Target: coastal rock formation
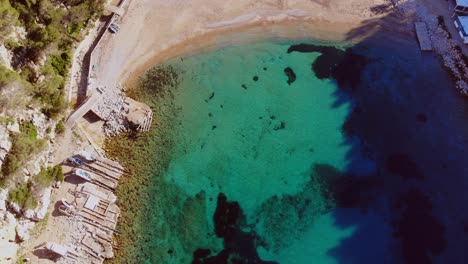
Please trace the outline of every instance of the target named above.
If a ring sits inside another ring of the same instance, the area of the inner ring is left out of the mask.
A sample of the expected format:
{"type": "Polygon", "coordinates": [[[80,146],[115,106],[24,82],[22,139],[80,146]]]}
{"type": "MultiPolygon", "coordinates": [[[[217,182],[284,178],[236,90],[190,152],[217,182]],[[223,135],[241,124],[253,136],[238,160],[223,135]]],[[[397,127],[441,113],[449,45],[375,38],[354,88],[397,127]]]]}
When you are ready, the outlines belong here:
{"type": "Polygon", "coordinates": [[[464,63],[463,54],[449,38],[448,32],[439,25],[433,25],[430,28],[432,34],[430,36],[434,50],[440,55],[443,63],[450,71],[452,75],[455,80],[457,89],[464,95],[468,97],[468,66],[464,63]]]}
{"type": "Polygon", "coordinates": [[[0,212],[3,212],[7,210],[6,206],[6,202],[8,195],[8,190],[6,189],[0,189],[0,212]]]}
{"type": "Polygon", "coordinates": [[[10,151],[12,144],[9,140],[9,135],[7,131],[7,128],[1,125],[0,126],[0,168],[2,166],[6,156],[9,151],[10,151]]]}
{"type": "Polygon", "coordinates": [[[29,240],[30,236],[30,231],[34,226],[35,224],[29,220],[23,219],[19,221],[16,227],[16,230],[17,236],[20,241],[25,241],[29,240]]]}
{"type": "Polygon", "coordinates": [[[52,188],[50,187],[44,190],[39,201],[38,200],[38,205],[34,211],[34,214],[32,218],[30,219],[37,221],[44,219],[44,218],[47,213],[47,209],[51,201],[51,198],[52,188]]]}
{"type": "Polygon", "coordinates": [[[6,214],[0,214],[0,263],[8,263],[7,260],[15,257],[16,253],[19,248],[19,245],[15,243],[16,235],[16,228],[17,222],[15,218],[11,213],[7,212],[6,214]]]}
{"type": "Polygon", "coordinates": [[[12,58],[12,54],[6,49],[4,45],[0,44],[0,65],[2,65],[11,70],[12,70],[11,64],[12,58]]]}

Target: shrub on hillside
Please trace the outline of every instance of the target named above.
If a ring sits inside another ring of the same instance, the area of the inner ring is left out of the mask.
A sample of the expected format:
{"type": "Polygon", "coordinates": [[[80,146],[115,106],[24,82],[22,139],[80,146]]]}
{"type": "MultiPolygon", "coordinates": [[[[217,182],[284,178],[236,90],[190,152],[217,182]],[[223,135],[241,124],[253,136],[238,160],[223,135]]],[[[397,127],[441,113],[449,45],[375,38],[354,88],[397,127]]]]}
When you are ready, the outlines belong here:
{"type": "Polygon", "coordinates": [[[36,138],[37,134],[37,130],[29,125],[23,125],[19,127],[26,132],[15,133],[11,134],[12,146],[10,152],[6,156],[2,168],[2,178],[12,175],[14,173],[22,166],[35,154],[41,150],[45,144],[44,140],[36,138]]]}
{"type": "Polygon", "coordinates": [[[62,181],[64,180],[64,176],[61,165],[55,165],[57,166],[46,168],[42,168],[40,172],[34,177],[34,181],[38,184],[43,188],[49,187],[54,181],[62,181]]]}
{"type": "Polygon", "coordinates": [[[17,188],[10,190],[9,195],[8,197],[10,201],[12,201],[16,203],[21,207],[27,209],[32,209],[36,207],[37,206],[37,202],[34,198],[32,194],[32,187],[33,185],[31,181],[26,182],[28,183],[24,183],[18,186],[17,188]]]}
{"type": "Polygon", "coordinates": [[[60,120],[56,125],[55,130],[56,134],[62,134],[65,130],[65,126],[63,120],[60,120]]]}

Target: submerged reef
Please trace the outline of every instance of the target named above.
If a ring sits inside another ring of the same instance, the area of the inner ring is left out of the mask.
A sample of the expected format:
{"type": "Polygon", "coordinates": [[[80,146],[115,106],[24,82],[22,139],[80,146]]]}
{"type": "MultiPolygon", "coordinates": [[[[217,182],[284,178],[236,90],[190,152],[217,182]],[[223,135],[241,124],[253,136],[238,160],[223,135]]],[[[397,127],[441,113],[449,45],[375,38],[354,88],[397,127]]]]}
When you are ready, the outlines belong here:
{"type": "Polygon", "coordinates": [[[244,231],[246,226],[245,217],[238,202],[234,201],[228,201],[226,196],[222,193],[219,193],[217,200],[217,206],[213,218],[215,225],[215,235],[223,239],[224,249],[216,255],[212,255],[212,250],[200,248],[194,252],[193,257],[192,264],[211,264],[234,263],[274,264],[277,262],[263,261],[259,258],[257,251],[257,245],[261,242],[254,231],[244,231]]]}
{"type": "Polygon", "coordinates": [[[301,235],[313,222],[318,217],[335,208],[365,208],[369,204],[374,201],[378,194],[378,188],[381,184],[377,177],[373,175],[365,177],[343,173],[333,166],[326,164],[314,164],[311,168],[309,180],[302,190],[296,194],[290,195],[273,196],[264,202],[261,206],[258,211],[255,225],[257,230],[262,230],[259,235],[265,243],[265,247],[275,252],[286,247],[296,239],[299,239],[301,235]]]}
{"type": "Polygon", "coordinates": [[[296,78],[296,75],[294,71],[293,71],[291,67],[286,67],[284,70],[284,72],[286,75],[288,79],[287,81],[288,85],[290,85],[295,82],[296,78]]]}

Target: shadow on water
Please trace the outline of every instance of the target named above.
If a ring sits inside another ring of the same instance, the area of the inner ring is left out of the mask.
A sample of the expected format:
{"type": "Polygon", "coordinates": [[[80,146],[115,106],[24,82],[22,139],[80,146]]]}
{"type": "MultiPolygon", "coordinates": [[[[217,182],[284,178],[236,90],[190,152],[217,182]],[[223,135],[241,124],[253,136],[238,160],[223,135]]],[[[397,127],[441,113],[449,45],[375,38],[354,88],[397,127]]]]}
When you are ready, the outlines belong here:
{"type": "MultiPolygon", "coordinates": [[[[447,73],[438,65],[436,55],[420,53],[415,38],[388,32],[381,29],[384,24],[392,24],[394,28],[412,26],[412,18],[404,17],[390,4],[370,11],[388,14],[384,17],[368,21],[358,28],[348,33],[348,40],[362,39],[358,44],[345,51],[301,45],[296,46],[297,51],[304,52],[318,51],[323,54],[310,66],[319,78],[335,78],[340,89],[336,94],[336,107],[346,102],[354,106],[342,129],[347,138],[345,144],[352,146],[347,156],[348,162],[344,183],[330,182],[338,207],[333,213],[335,225],[341,229],[354,228],[352,235],[340,241],[339,245],[327,252],[341,263],[467,263],[467,252],[463,247],[467,242],[464,227],[468,218],[466,207],[467,197],[464,193],[467,172],[465,166],[467,159],[463,148],[467,146],[466,136],[468,131],[466,123],[467,109],[462,98],[456,93],[447,73]],[[359,138],[360,148],[361,155],[375,160],[376,172],[369,176],[352,175],[361,162],[354,153],[357,147],[354,138],[359,138]],[[371,47],[386,41],[381,51],[371,47]],[[370,56],[366,61],[359,55],[370,56]],[[390,40],[400,37],[404,40],[390,40]],[[457,117],[446,119],[447,115],[457,117]],[[384,54],[390,51],[395,54],[384,54]]],[[[334,168],[321,165],[313,169],[330,171],[334,168]]]]}

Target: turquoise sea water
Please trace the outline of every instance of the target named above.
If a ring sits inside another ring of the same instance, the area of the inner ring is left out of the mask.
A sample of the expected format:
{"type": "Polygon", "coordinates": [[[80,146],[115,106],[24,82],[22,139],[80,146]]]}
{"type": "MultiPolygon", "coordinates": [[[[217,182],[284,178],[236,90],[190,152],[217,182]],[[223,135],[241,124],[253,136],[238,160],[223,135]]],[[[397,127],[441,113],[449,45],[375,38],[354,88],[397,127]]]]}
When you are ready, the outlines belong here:
{"type": "Polygon", "coordinates": [[[231,201],[238,201],[246,217],[246,223],[268,242],[266,247],[278,247],[270,258],[285,263],[298,263],[286,261],[291,246],[296,251],[301,250],[302,240],[310,240],[317,235],[315,230],[327,229],[321,242],[315,247],[313,253],[305,251],[303,262],[322,258],[324,263],[334,263],[332,257],[327,257],[326,250],[335,246],[339,240],[352,232],[352,228],[344,231],[334,227],[326,215],[312,227],[315,220],[328,210],[325,199],[319,189],[319,184],[307,187],[311,180],[312,169],[315,164],[327,164],[341,171],[348,167],[347,156],[350,150],[341,129],[350,111],[350,103],[336,105],[338,89],[335,80],[319,80],[310,69],[310,65],[320,54],[285,53],[290,44],[263,43],[242,47],[225,48],[209,54],[186,58],[173,64],[182,73],[179,88],[175,94],[174,102],[179,108],[175,156],[164,176],[168,182],[175,184],[191,196],[202,191],[206,192],[207,202],[206,218],[212,230],[218,194],[223,192],[231,201]],[[286,201],[280,202],[284,208],[270,208],[280,206],[272,197],[293,196],[297,199],[307,200],[311,203],[300,208],[286,201]],[[292,67],[297,79],[289,85],[284,70],[292,67]],[[277,217],[278,210],[284,210],[285,217],[277,217]],[[295,232],[299,224],[303,230],[295,232]],[[300,219],[296,215],[303,213],[300,219]],[[272,217],[277,221],[272,224],[272,217]]]}
{"type": "Polygon", "coordinates": [[[416,53],[415,42],[398,43],[399,51],[394,46],[373,44],[357,46],[346,52],[341,48],[326,48],[317,43],[305,49],[287,50],[299,42],[271,42],[222,48],[213,52],[174,59],[165,63],[174,67],[178,73],[178,87],[165,100],[177,110],[171,120],[173,129],[167,132],[175,144],[168,152],[171,158],[166,171],[154,173],[164,184],[153,188],[155,200],[173,201],[157,205],[157,214],[142,226],[161,229],[148,243],[148,260],[157,263],[426,263],[427,258],[438,263],[453,259],[456,264],[464,255],[462,247],[450,241],[463,230],[463,216],[446,204],[462,204],[467,198],[461,195],[463,188],[455,183],[464,180],[466,168],[459,162],[465,160],[462,147],[466,145],[463,103],[452,89],[447,75],[433,56],[416,53]],[[448,174],[454,178],[441,182],[440,177],[448,174]],[[453,217],[455,223],[447,225],[447,216],[453,217]],[[441,112],[451,113],[449,118],[441,112]]]}

